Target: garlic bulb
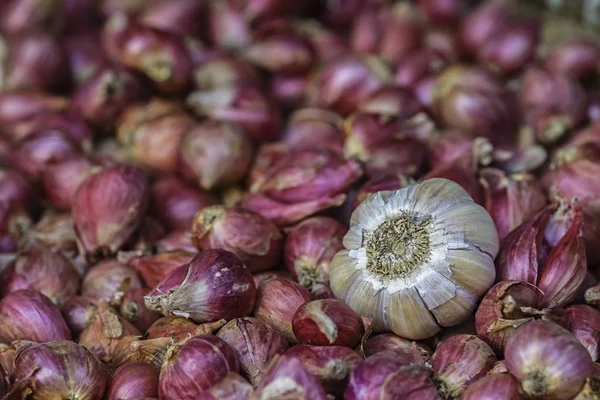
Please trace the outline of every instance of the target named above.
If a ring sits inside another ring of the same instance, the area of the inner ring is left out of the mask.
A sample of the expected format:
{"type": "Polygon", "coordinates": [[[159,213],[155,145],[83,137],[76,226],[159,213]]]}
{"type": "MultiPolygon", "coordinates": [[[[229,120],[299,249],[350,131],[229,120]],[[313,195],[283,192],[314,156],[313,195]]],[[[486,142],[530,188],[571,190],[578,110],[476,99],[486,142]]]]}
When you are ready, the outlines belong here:
{"type": "Polygon", "coordinates": [[[480,297],[492,286],[495,278],[494,259],[499,249],[498,235],[490,215],[472,200],[460,185],[445,179],[435,178],[395,191],[384,191],[373,194],[363,201],[352,215],[349,230],[343,241],[345,249],[337,253],[331,264],[330,278],[331,288],[335,295],[353,308],[358,314],[373,317],[375,331],[391,331],[400,336],[411,339],[423,339],[433,336],[444,326],[451,326],[462,322],[472,314],[480,297]]]}

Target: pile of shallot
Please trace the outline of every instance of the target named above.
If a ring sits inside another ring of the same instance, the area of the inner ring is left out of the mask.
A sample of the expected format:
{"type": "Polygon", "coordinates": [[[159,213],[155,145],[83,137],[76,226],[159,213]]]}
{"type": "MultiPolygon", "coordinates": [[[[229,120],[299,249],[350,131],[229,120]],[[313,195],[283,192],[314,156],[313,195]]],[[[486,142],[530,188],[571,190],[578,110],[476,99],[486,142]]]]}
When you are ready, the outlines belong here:
{"type": "Polygon", "coordinates": [[[600,40],[578,28],[570,35],[552,35],[552,20],[507,0],[5,0],[0,2],[0,399],[160,400],[394,399],[427,400],[599,399],[600,393],[600,40]]]}

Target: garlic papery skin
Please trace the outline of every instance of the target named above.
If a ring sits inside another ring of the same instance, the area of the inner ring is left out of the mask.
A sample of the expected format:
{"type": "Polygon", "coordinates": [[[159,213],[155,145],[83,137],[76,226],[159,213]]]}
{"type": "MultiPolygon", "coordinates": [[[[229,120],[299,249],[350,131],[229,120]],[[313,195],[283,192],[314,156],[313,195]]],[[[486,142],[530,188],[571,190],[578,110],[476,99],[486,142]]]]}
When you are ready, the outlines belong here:
{"type": "Polygon", "coordinates": [[[349,230],[343,241],[345,249],[338,252],[332,261],[330,275],[331,288],[336,297],[344,301],[359,314],[372,317],[375,331],[391,331],[400,336],[415,340],[433,337],[442,327],[460,324],[473,313],[479,299],[493,284],[495,277],[494,259],[499,249],[498,235],[490,215],[472,200],[464,189],[454,182],[438,177],[394,191],[381,191],[370,196],[361,203],[352,215],[349,230]]]}

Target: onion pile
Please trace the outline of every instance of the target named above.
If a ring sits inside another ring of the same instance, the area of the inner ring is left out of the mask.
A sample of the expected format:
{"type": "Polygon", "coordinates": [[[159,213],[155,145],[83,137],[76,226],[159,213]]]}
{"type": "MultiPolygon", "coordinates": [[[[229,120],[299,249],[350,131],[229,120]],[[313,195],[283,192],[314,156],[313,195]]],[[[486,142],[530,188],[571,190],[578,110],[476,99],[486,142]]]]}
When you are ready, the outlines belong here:
{"type": "Polygon", "coordinates": [[[173,400],[379,399],[576,400],[600,398],[600,58],[600,43],[576,29],[558,41],[554,19],[513,2],[492,0],[337,0],[144,0],[7,0],[0,2],[0,399],[173,400]]]}

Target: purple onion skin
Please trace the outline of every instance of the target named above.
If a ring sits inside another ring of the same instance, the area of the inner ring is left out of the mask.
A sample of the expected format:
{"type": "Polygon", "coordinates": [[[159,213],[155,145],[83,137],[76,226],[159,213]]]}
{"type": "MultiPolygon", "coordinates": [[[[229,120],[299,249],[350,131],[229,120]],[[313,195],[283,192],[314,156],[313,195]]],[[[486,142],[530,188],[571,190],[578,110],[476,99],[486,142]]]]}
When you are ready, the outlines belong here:
{"type": "Polygon", "coordinates": [[[284,244],[284,255],[287,268],[298,282],[310,289],[316,284],[328,284],[330,262],[335,254],[343,248],[342,242],[346,229],[342,224],[331,218],[322,216],[318,216],[304,220],[290,229],[284,244]]]}
{"type": "Polygon", "coordinates": [[[420,365],[411,365],[402,357],[401,353],[393,351],[384,351],[368,358],[354,369],[351,373],[349,382],[344,393],[344,399],[351,400],[377,400],[383,398],[392,398],[416,400],[425,399],[440,399],[430,375],[432,371],[420,365]]]}
{"type": "Polygon", "coordinates": [[[565,309],[566,328],[586,347],[593,361],[598,361],[599,357],[600,327],[600,311],[587,305],[578,304],[570,306],[565,309]]]}
{"type": "Polygon", "coordinates": [[[214,249],[222,249],[230,251],[240,258],[251,272],[257,272],[274,267],[280,261],[283,244],[283,236],[277,227],[270,221],[258,213],[239,207],[225,207],[218,205],[204,208],[195,216],[192,228],[192,239],[199,250],[214,249]]]}
{"type": "Polygon", "coordinates": [[[105,400],[134,400],[147,397],[158,397],[159,370],[155,367],[143,362],[133,362],[122,365],[114,372],[107,392],[105,396],[105,400]]]}
{"type": "Polygon", "coordinates": [[[158,313],[150,310],[144,305],[144,296],[149,292],[149,288],[140,288],[136,289],[132,289],[126,293],[122,301],[118,312],[135,327],[142,332],[144,332],[157,320],[162,316],[158,313]]]}
{"type": "Polygon", "coordinates": [[[143,287],[142,281],[135,270],[130,266],[122,264],[115,260],[106,260],[90,268],[83,280],[81,295],[98,305],[103,301],[110,302],[115,294],[120,290],[129,290],[143,287]]]}
{"type": "Polygon", "coordinates": [[[9,48],[4,77],[4,88],[10,90],[34,90],[39,89],[43,90],[62,89],[70,85],[70,73],[65,51],[58,39],[42,32],[28,32],[12,38],[9,44],[9,48]]]}
{"type": "Polygon", "coordinates": [[[519,385],[515,378],[508,374],[502,373],[500,374],[494,374],[482,378],[468,387],[461,397],[461,400],[503,400],[507,399],[514,400],[520,400],[524,399],[519,390],[519,385]]]}
{"type": "Polygon", "coordinates": [[[84,347],[69,341],[54,341],[46,343],[33,345],[21,351],[15,360],[15,369],[12,378],[16,384],[23,383],[34,388],[35,394],[33,398],[46,399],[60,398],[102,400],[109,378],[106,368],[84,347]]]}
{"type": "Polygon", "coordinates": [[[527,395],[560,400],[573,398],[580,390],[584,384],[586,378],[591,374],[593,362],[587,349],[571,334],[563,328],[551,322],[543,321],[532,321],[520,327],[507,342],[504,354],[506,365],[509,371],[520,383],[522,392],[527,395]]]}
{"type": "Polygon", "coordinates": [[[5,273],[7,278],[2,288],[5,295],[14,291],[25,289],[37,291],[43,294],[59,307],[71,297],[77,294],[80,284],[80,277],[74,266],[62,255],[42,246],[35,246],[27,250],[22,251],[5,273]]]}
{"type": "Polygon", "coordinates": [[[469,385],[486,375],[493,366],[496,361],[496,357],[491,347],[474,335],[462,334],[457,334],[443,341],[433,354],[431,361],[432,368],[434,372],[434,378],[442,395],[453,397],[459,397],[469,385]]]}
{"type": "Polygon", "coordinates": [[[166,400],[194,400],[203,392],[220,381],[230,372],[239,372],[239,364],[234,351],[226,342],[216,336],[208,335],[199,335],[188,340],[180,347],[168,355],[161,369],[159,383],[159,398],[166,400]]]}
{"type": "Polygon", "coordinates": [[[248,399],[252,393],[253,387],[246,380],[236,373],[231,372],[220,382],[201,394],[196,400],[225,400],[248,399]]]}
{"type": "Polygon", "coordinates": [[[35,189],[34,188],[25,175],[16,170],[0,168],[0,201],[16,202],[22,205],[32,206],[34,202],[35,189]]]}
{"type": "Polygon", "coordinates": [[[355,351],[350,348],[342,346],[318,346],[296,345],[291,348],[284,353],[284,357],[294,357],[301,361],[305,369],[320,381],[327,393],[340,397],[343,393],[343,390],[347,383],[350,373],[365,359],[355,351]]]}
{"type": "Polygon", "coordinates": [[[64,159],[81,153],[81,145],[62,130],[49,130],[41,130],[30,135],[23,140],[14,144],[8,158],[12,165],[23,172],[31,178],[38,179],[43,169],[54,160],[64,159]]]}
{"type": "Polygon", "coordinates": [[[292,320],[295,313],[301,305],[311,300],[310,293],[304,287],[289,279],[274,276],[266,279],[262,281],[257,289],[257,293],[254,311],[254,316],[262,320],[281,333],[292,343],[298,342],[293,333],[292,320]]]}
{"type": "Polygon", "coordinates": [[[217,336],[229,344],[234,351],[240,364],[241,374],[246,377],[254,387],[259,384],[267,370],[270,361],[277,355],[283,354],[288,349],[288,343],[284,336],[259,319],[250,317],[233,319],[220,329],[217,336]]]}
{"type": "Polygon", "coordinates": [[[128,106],[144,98],[144,91],[143,86],[138,77],[121,67],[106,67],[92,75],[79,86],[73,94],[72,108],[91,124],[106,131],[113,129],[116,120],[128,106]]]}
{"type": "Polygon", "coordinates": [[[48,298],[38,292],[27,290],[19,290],[6,295],[0,302],[0,318],[3,322],[0,326],[0,343],[9,343],[16,340],[29,340],[37,342],[47,342],[57,340],[71,340],[71,334],[66,323],[59,310],[48,298]]]}
{"type": "Polygon", "coordinates": [[[213,196],[173,176],[169,176],[158,180],[152,187],[152,193],[151,206],[152,210],[166,226],[170,230],[185,229],[190,227],[193,221],[195,214],[200,210],[217,202],[213,196]]]}
{"type": "Polygon", "coordinates": [[[63,305],[61,312],[70,330],[74,337],[78,337],[91,323],[95,314],[97,306],[89,300],[80,296],[73,296],[63,305]]]}
{"type": "Polygon", "coordinates": [[[282,356],[271,368],[253,394],[252,399],[270,400],[283,399],[300,399],[323,400],[327,399],[327,395],[316,377],[315,377],[302,365],[301,361],[294,357],[290,357],[282,356]]]}
{"type": "Polygon", "coordinates": [[[85,180],[80,186],[75,195],[72,211],[75,226],[79,237],[86,251],[92,254],[100,252],[110,254],[114,253],[122,247],[138,227],[146,210],[149,196],[149,190],[146,176],[137,168],[126,165],[119,165],[107,168],[85,180]]]}
{"type": "Polygon", "coordinates": [[[246,316],[253,310],[256,293],[256,288],[251,273],[243,264],[239,258],[229,251],[219,249],[203,251],[194,257],[188,265],[183,265],[172,270],[145,298],[145,304],[149,309],[161,312],[165,315],[173,314],[182,315],[201,323],[246,316]]]}
{"type": "Polygon", "coordinates": [[[371,337],[365,342],[364,347],[365,356],[369,357],[374,354],[389,350],[395,350],[403,352],[413,357],[413,363],[425,365],[429,362],[432,352],[430,348],[420,343],[403,338],[390,333],[383,333],[371,337]]]}

